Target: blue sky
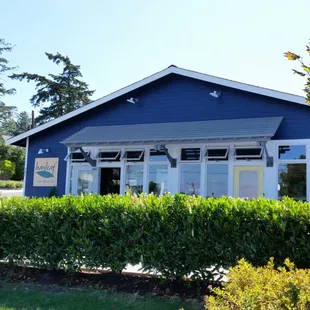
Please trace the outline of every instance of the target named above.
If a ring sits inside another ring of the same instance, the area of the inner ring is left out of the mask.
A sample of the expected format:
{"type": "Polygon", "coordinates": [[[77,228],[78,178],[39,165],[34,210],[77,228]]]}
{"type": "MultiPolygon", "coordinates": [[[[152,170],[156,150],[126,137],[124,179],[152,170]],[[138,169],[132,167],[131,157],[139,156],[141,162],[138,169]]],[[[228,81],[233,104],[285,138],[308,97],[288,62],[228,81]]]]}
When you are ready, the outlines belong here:
{"type": "MultiPolygon", "coordinates": [[[[290,69],[296,67],[282,56],[287,49],[306,56],[305,46],[310,40],[309,20],[310,0],[262,0],[258,1],[238,0],[194,0],[190,1],[174,0],[109,0],[55,0],[51,1],[33,0],[12,0],[1,3],[0,36],[15,45],[14,51],[6,56],[20,68],[15,73],[26,71],[33,73],[44,74],[60,72],[60,68],[48,61],[44,52],[54,53],[59,52],[70,57],[73,63],[80,64],[84,80],[96,91],[92,99],[96,99],[165,68],[171,64],[201,72],[256,85],[302,95],[303,79],[297,75],[293,75],[290,69]]],[[[29,99],[34,92],[34,85],[16,81],[10,81],[5,85],[17,88],[17,95],[4,98],[7,104],[17,106],[19,110],[31,110],[29,99]]]]}

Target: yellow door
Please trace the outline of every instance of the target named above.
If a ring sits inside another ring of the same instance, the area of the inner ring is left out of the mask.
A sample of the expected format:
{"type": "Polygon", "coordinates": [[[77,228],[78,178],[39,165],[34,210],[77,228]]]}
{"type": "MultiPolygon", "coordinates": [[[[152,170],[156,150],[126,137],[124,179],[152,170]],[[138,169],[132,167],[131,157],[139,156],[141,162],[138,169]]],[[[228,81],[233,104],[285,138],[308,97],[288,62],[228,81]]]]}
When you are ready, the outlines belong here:
{"type": "Polygon", "coordinates": [[[264,166],[234,166],[234,197],[251,198],[255,198],[261,196],[263,196],[264,192],[264,166]]]}

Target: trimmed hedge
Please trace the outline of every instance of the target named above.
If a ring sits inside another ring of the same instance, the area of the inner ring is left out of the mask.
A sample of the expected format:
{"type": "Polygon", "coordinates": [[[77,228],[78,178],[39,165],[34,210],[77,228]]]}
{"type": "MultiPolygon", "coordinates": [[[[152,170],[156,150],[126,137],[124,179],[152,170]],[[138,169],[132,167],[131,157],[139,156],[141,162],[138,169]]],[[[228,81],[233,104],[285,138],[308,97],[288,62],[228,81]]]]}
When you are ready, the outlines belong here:
{"type": "Polygon", "coordinates": [[[23,186],[23,182],[21,181],[5,180],[0,180],[0,189],[21,189],[23,186]]]}
{"type": "Polygon", "coordinates": [[[34,198],[30,199],[18,197],[0,199],[0,259],[7,259],[17,264],[24,260],[32,265],[74,269],[84,266],[91,268],[104,267],[119,272],[128,264],[137,264],[141,262],[145,270],[156,270],[169,278],[191,274],[194,276],[212,277],[215,271],[207,271],[211,266],[217,268],[234,266],[241,257],[256,266],[264,265],[270,257],[274,257],[275,263],[280,264],[288,257],[299,267],[310,267],[310,204],[291,200],[277,201],[261,199],[247,200],[229,198],[207,199],[182,195],[157,197],[153,195],[129,196],[108,195],[106,196],[88,196],[80,197],[64,196],[60,198],[34,198]]]}

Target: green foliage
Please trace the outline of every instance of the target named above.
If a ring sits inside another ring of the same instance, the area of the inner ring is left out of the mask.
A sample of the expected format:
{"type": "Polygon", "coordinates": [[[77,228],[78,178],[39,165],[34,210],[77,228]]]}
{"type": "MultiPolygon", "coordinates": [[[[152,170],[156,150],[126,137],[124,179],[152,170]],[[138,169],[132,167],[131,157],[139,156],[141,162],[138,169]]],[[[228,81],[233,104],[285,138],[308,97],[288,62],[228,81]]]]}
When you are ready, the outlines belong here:
{"type": "Polygon", "coordinates": [[[21,189],[23,186],[23,182],[21,181],[4,180],[0,180],[0,189],[21,189]]]}
{"type": "Polygon", "coordinates": [[[265,267],[255,268],[242,258],[237,266],[231,268],[227,276],[230,281],[225,284],[223,289],[217,288],[212,290],[216,295],[206,297],[206,309],[212,310],[247,309],[288,309],[286,310],[310,309],[310,270],[299,269],[295,269],[294,265],[287,258],[284,263],[284,267],[275,268],[272,258],[265,267]]]}
{"type": "Polygon", "coordinates": [[[12,177],[13,180],[17,180],[18,181],[23,180],[24,173],[25,153],[25,148],[21,147],[11,146],[6,146],[3,140],[0,137],[0,161],[6,160],[10,160],[15,166],[15,172],[12,177]]]}
{"type": "MultiPolygon", "coordinates": [[[[299,55],[289,51],[285,53],[284,54],[284,55],[288,60],[293,61],[297,61],[299,62],[301,66],[301,70],[297,70],[293,69],[293,72],[303,77],[306,77],[306,81],[304,91],[306,95],[306,100],[309,105],[310,103],[310,66],[305,64],[302,57],[299,55]]],[[[310,55],[310,47],[308,46],[306,46],[306,50],[309,55],[310,55]]]]}
{"type": "Polygon", "coordinates": [[[42,107],[36,120],[38,124],[41,124],[66,114],[90,102],[89,98],[94,92],[94,90],[88,90],[88,84],[78,79],[82,76],[79,65],[74,65],[69,58],[58,53],[54,55],[49,53],[46,53],[47,58],[57,64],[62,64],[64,67],[62,73],[57,75],[49,74],[49,78],[36,74],[27,73],[17,74],[10,75],[10,78],[22,81],[23,80],[35,82],[36,84],[37,93],[31,97],[30,102],[35,107],[40,107],[44,104],[49,103],[49,106],[42,107]]]}
{"type": "Polygon", "coordinates": [[[0,178],[3,179],[7,180],[11,178],[14,175],[15,171],[15,164],[8,160],[4,160],[0,161],[0,178]]]}
{"type": "Polygon", "coordinates": [[[6,95],[11,95],[15,93],[15,89],[9,89],[5,87],[3,77],[9,72],[15,68],[15,67],[10,66],[9,61],[9,60],[4,57],[3,54],[6,53],[11,52],[13,48],[13,46],[2,39],[0,37],[0,130],[2,134],[2,123],[11,117],[13,111],[15,107],[6,106],[2,100],[2,97],[6,95]]]}
{"type": "Polygon", "coordinates": [[[240,258],[244,258],[256,266],[262,266],[273,256],[276,264],[280,264],[288,257],[295,262],[297,267],[310,267],[310,204],[291,200],[277,201],[261,199],[255,200],[247,200],[228,198],[211,198],[193,197],[179,194],[174,196],[168,195],[157,197],[153,195],[125,196],[112,195],[102,196],[91,195],[74,197],[70,196],[31,199],[15,197],[10,199],[0,198],[0,260],[9,259],[15,262],[26,261],[32,265],[47,266],[54,268],[78,269],[82,266],[111,268],[119,273],[127,264],[135,265],[141,262],[145,271],[156,270],[170,279],[190,274],[194,277],[212,278],[220,269],[234,266],[240,258]]]}

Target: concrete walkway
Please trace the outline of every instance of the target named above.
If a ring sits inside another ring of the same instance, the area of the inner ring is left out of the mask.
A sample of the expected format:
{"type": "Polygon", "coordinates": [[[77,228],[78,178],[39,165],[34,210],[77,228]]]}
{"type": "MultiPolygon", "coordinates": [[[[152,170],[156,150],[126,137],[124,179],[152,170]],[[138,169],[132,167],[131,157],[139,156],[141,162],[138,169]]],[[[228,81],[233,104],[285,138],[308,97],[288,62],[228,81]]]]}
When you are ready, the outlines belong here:
{"type": "Polygon", "coordinates": [[[23,194],[23,190],[21,189],[16,190],[12,189],[13,190],[9,189],[0,189],[0,197],[2,196],[9,197],[18,196],[22,196],[23,194]]]}

